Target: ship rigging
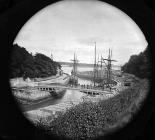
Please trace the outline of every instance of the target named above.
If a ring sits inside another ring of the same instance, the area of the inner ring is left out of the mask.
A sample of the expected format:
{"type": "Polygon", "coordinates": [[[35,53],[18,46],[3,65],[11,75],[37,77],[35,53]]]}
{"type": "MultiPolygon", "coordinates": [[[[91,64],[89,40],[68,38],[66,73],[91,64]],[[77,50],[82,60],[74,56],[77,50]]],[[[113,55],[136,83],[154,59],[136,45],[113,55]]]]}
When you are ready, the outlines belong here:
{"type": "Polygon", "coordinates": [[[101,60],[96,61],[96,41],[95,44],[95,54],[94,67],[94,72],[93,70],[94,77],[93,75],[94,88],[96,85],[96,83],[100,83],[100,87],[101,85],[103,89],[105,84],[107,86],[105,87],[110,87],[111,84],[115,84],[115,82],[111,79],[113,79],[112,74],[112,62],[116,62],[116,60],[112,60],[111,57],[112,59],[112,51],[110,48],[109,51],[108,58],[106,59],[102,57],[102,54],[101,56],[101,60]],[[105,65],[105,69],[103,69],[103,62],[105,65]],[[106,71],[106,77],[103,76],[106,71]],[[99,64],[100,62],[100,66],[99,64]],[[100,71],[99,69],[100,67],[100,71]]]}

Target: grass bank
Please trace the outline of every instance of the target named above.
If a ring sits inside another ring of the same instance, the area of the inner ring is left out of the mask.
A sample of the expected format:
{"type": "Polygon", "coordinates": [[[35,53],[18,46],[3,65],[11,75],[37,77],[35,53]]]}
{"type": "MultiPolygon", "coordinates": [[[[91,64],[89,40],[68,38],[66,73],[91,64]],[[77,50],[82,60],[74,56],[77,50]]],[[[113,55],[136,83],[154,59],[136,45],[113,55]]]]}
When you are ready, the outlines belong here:
{"type": "Polygon", "coordinates": [[[37,124],[38,127],[44,127],[50,135],[50,133],[57,135],[56,136],[73,139],[90,139],[98,137],[106,133],[112,129],[117,127],[124,126],[123,124],[126,124],[132,117],[140,108],[140,107],[143,102],[143,100],[148,92],[149,88],[148,81],[146,80],[142,80],[134,83],[134,86],[123,91],[119,94],[113,97],[103,101],[99,101],[98,103],[87,102],[83,102],[78,105],[74,106],[69,109],[64,113],[59,113],[58,117],[53,119],[53,117],[43,121],[38,121],[37,124]]]}

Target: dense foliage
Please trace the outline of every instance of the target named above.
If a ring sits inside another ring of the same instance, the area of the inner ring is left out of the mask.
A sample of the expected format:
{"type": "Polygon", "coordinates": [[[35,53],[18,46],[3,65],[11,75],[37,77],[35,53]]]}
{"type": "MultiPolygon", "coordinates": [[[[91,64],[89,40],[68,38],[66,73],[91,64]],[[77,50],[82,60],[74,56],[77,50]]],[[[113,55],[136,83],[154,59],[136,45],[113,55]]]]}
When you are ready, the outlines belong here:
{"type": "Polygon", "coordinates": [[[143,51],[145,52],[142,52],[138,55],[132,55],[127,63],[122,67],[122,71],[126,72],[127,73],[133,74],[138,77],[141,78],[149,78],[151,73],[151,69],[150,68],[151,66],[149,56],[150,58],[149,54],[149,50],[148,47],[143,51]]]}
{"type": "Polygon", "coordinates": [[[146,93],[148,89],[148,85],[146,84],[149,82],[143,82],[143,81],[139,84],[134,84],[136,85],[132,88],[127,89],[114,97],[106,100],[99,101],[99,103],[88,102],[84,102],[69,109],[63,114],[62,114],[51,122],[46,123],[49,125],[43,126],[49,131],[58,136],[67,138],[76,139],[86,139],[95,138],[106,133],[112,129],[116,128],[112,126],[116,126],[122,122],[122,117],[129,115],[131,115],[131,113],[135,113],[136,107],[137,109],[140,105],[136,103],[140,97],[146,93]]]}
{"type": "Polygon", "coordinates": [[[28,77],[32,78],[37,77],[47,77],[52,75],[56,75],[58,66],[59,67],[61,67],[59,63],[55,62],[48,57],[43,54],[39,53],[36,53],[34,56],[28,52],[25,48],[21,47],[14,43],[12,53],[10,61],[10,78],[21,77],[27,78],[28,77]]]}

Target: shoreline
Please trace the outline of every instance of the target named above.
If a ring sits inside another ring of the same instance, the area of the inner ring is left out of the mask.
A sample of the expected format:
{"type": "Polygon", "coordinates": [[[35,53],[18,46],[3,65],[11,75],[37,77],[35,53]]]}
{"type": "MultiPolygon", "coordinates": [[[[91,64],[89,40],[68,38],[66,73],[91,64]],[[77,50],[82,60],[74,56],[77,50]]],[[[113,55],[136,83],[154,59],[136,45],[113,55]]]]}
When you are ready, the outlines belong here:
{"type": "Polygon", "coordinates": [[[12,86],[11,87],[17,88],[17,92],[15,88],[15,91],[12,91],[12,93],[19,102],[20,104],[20,102],[24,104],[32,104],[41,100],[43,100],[47,98],[52,98],[50,97],[55,98],[53,97],[58,98],[66,91],[62,90],[57,90],[56,93],[51,93],[44,91],[35,90],[33,91],[28,91],[32,89],[27,89],[23,90],[23,91],[18,91],[18,88],[21,88],[21,89],[27,87],[31,87],[29,88],[33,87],[32,88],[39,85],[40,84],[56,84],[67,85],[69,81],[70,78],[69,75],[64,73],[62,76],[58,76],[58,78],[51,79],[51,77],[47,79],[49,80],[47,80],[42,82],[32,82],[34,81],[26,82],[24,80],[25,83],[20,84],[20,81],[19,84],[12,86]]]}
{"type": "MultiPolygon", "coordinates": [[[[38,103],[43,105],[39,105],[39,106],[38,108],[38,104],[37,104],[33,106],[32,105],[32,109],[29,105],[29,108],[28,106],[24,113],[31,119],[33,120],[34,119],[32,118],[37,116],[42,118],[50,116],[51,113],[48,114],[47,112],[55,112],[58,108],[58,112],[60,111],[64,111],[65,108],[69,108],[73,105],[71,103],[67,103],[67,105],[65,102],[61,103],[59,103],[59,100],[57,101],[52,102],[52,105],[51,103],[52,99],[46,99],[48,100],[44,100],[40,103],[38,103]]],[[[122,77],[114,77],[117,79],[115,79],[117,83],[117,85],[113,87],[116,88],[118,88],[119,91],[117,91],[113,94],[104,95],[101,100],[107,100],[107,99],[115,97],[115,95],[119,94],[120,92],[121,91],[125,89],[122,83],[124,78],[122,77]]],[[[85,95],[84,98],[80,98],[86,101],[90,101],[95,102],[101,101],[100,100],[99,96],[91,97],[85,95]]],[[[125,77],[126,79],[126,76],[125,77]]]]}

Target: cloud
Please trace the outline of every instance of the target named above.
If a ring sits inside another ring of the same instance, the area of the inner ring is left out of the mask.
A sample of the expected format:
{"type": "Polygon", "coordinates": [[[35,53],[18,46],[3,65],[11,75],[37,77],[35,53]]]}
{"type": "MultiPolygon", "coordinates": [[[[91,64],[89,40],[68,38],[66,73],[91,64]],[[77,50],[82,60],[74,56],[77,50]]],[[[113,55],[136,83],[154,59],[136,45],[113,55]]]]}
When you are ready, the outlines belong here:
{"type": "Polygon", "coordinates": [[[126,62],[130,55],[137,53],[143,50],[147,45],[144,36],[141,31],[137,29],[137,25],[132,23],[130,19],[120,11],[111,6],[97,1],[95,2],[87,2],[79,1],[81,2],[69,1],[65,1],[49,6],[32,18],[20,32],[19,36],[16,41],[20,45],[24,47],[30,51],[43,53],[49,56],[52,52],[55,60],[69,61],[73,58],[74,52],[76,53],[80,62],[93,62],[94,54],[94,42],[96,42],[97,50],[97,55],[101,55],[106,58],[108,55],[108,50],[110,47],[113,51],[113,58],[117,60],[121,63],[126,62]]]}
{"type": "Polygon", "coordinates": [[[84,38],[80,38],[76,39],[76,42],[83,45],[89,45],[87,46],[94,44],[94,42],[97,42],[98,44],[103,43],[107,43],[108,41],[108,43],[112,41],[112,39],[108,38],[103,38],[99,37],[95,36],[97,37],[93,36],[95,37],[84,38]]]}

